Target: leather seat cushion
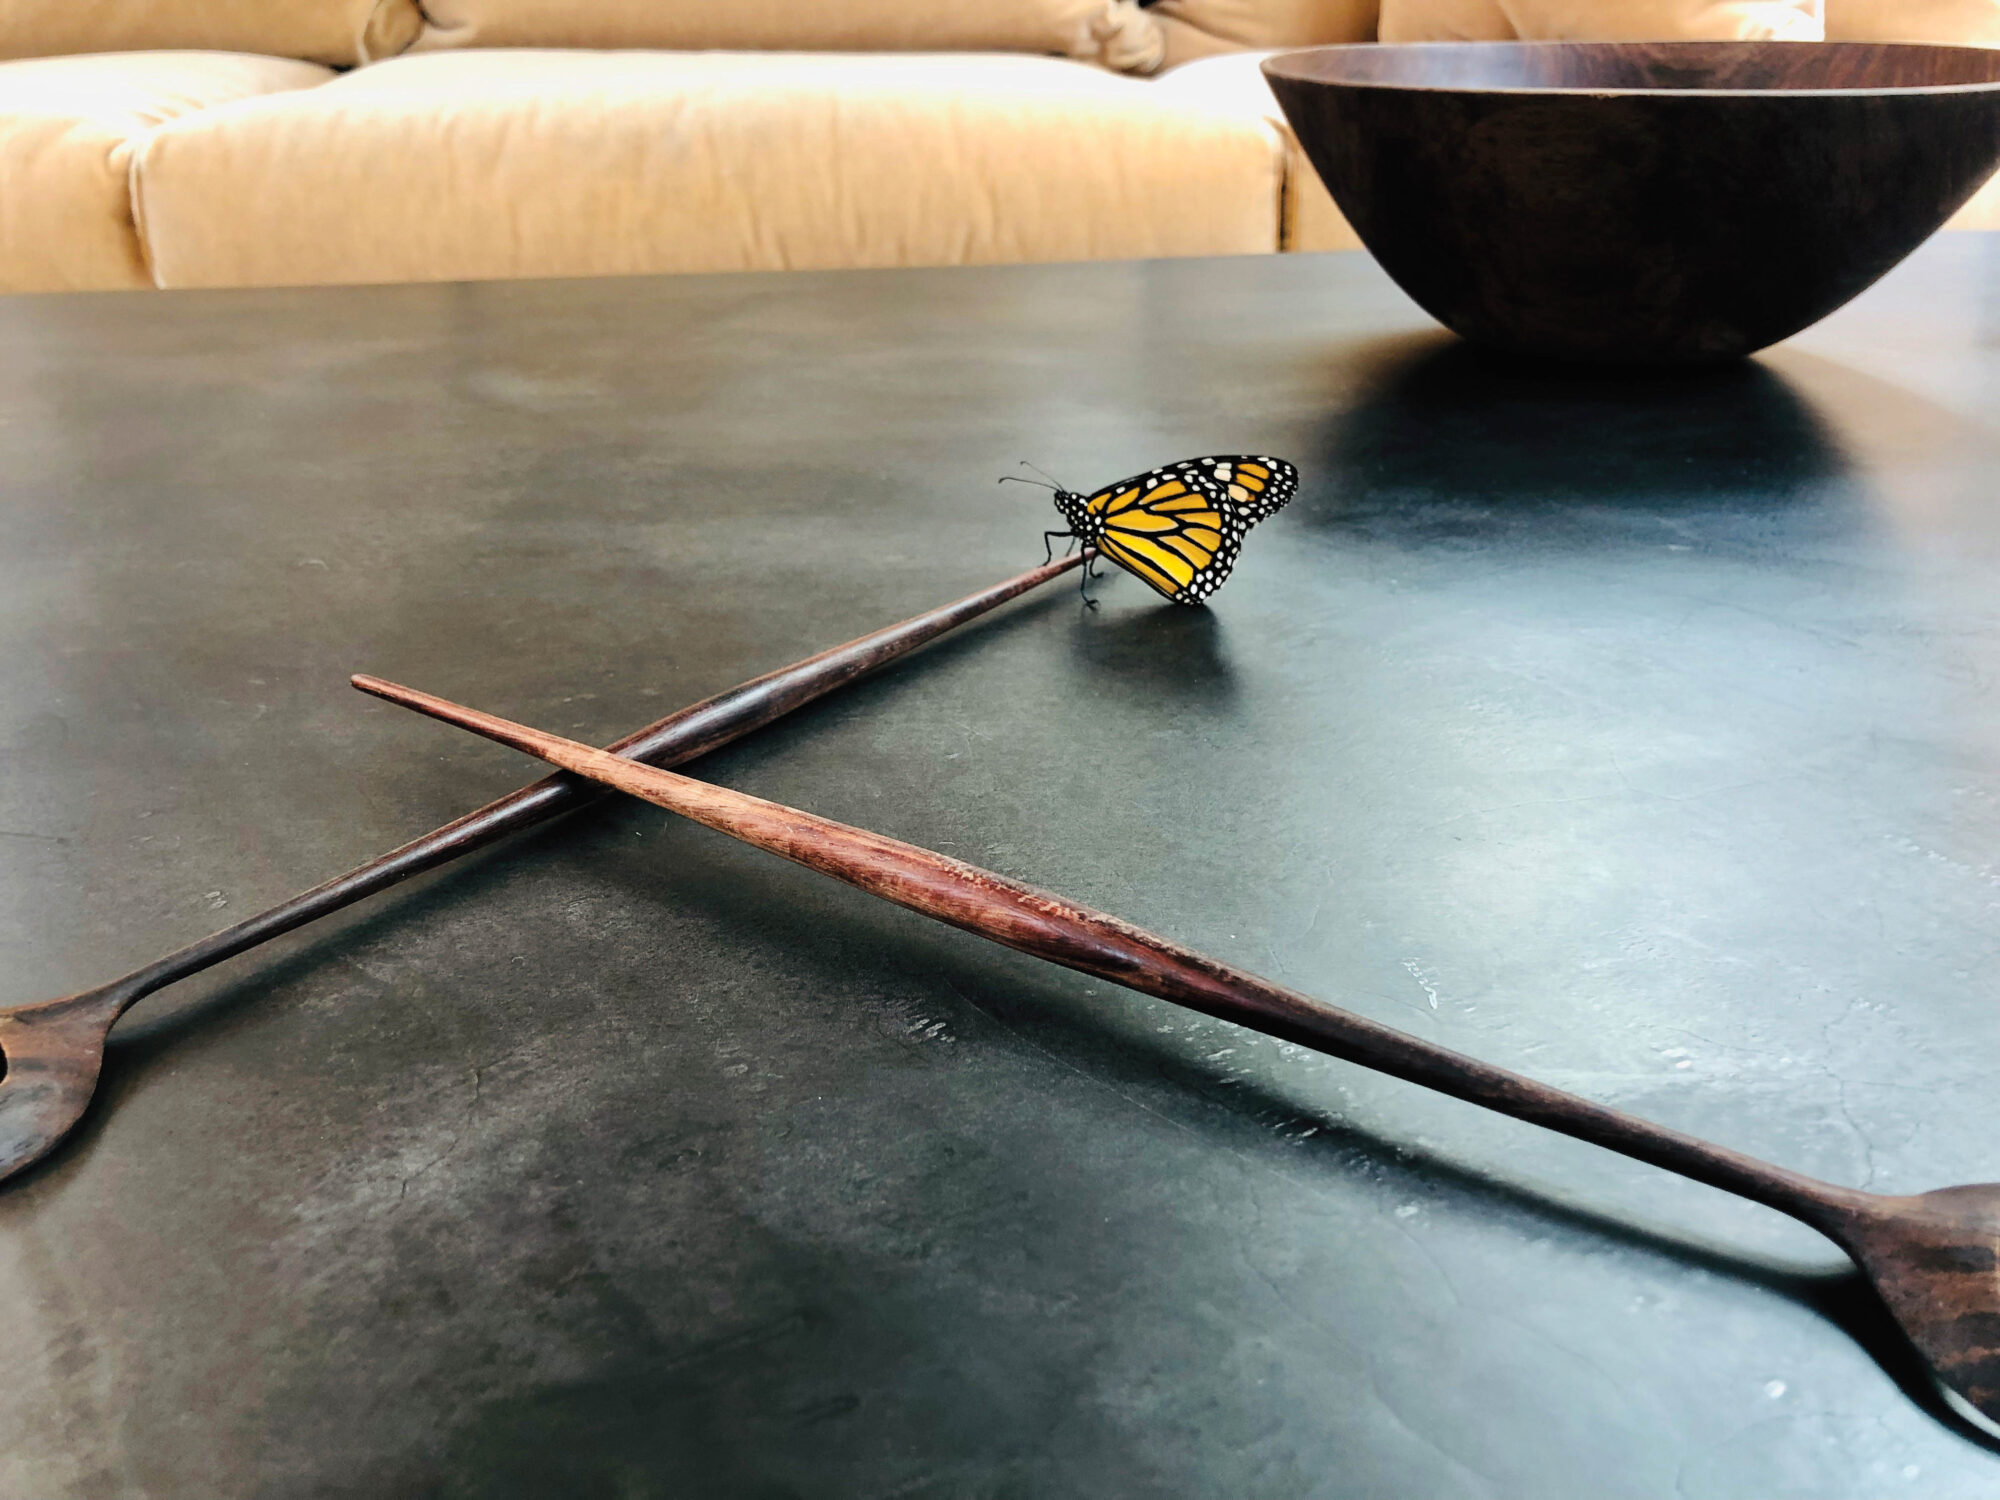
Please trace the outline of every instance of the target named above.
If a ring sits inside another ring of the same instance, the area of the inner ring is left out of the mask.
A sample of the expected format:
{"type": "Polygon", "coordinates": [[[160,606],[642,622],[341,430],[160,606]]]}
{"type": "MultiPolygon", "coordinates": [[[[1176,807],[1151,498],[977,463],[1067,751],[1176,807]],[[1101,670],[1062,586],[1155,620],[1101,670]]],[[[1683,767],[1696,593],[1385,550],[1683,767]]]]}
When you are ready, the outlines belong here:
{"type": "Polygon", "coordinates": [[[151,284],[131,210],[127,173],[136,144],[157,126],[233,100],[314,88],[334,75],[326,68],[301,61],[223,53],[156,52],[100,54],[0,62],[0,244],[0,292],[145,286],[151,284]]]}
{"type": "Polygon", "coordinates": [[[134,171],[140,226],[162,286],[344,282],[1081,259],[1255,252],[1276,249],[1285,149],[1265,117],[1161,90],[1157,84],[1054,58],[982,54],[835,55],[493,50],[408,55],[349,74],[308,93],[251,101],[174,122],[146,140],[134,171]]]}

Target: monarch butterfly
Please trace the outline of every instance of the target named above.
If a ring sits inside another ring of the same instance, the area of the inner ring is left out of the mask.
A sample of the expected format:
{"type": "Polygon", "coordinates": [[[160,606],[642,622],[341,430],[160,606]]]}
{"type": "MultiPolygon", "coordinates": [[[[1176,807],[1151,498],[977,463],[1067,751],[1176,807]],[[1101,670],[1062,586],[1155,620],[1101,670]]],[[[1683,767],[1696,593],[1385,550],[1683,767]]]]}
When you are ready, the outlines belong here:
{"type": "Polygon", "coordinates": [[[1115,562],[1171,601],[1199,606],[1228,576],[1249,528],[1279,511],[1296,493],[1299,475],[1293,464],[1266,456],[1210,456],[1186,460],[1124,479],[1086,496],[1052,485],[1055,504],[1069,528],[1045,533],[1045,539],[1073,537],[1115,562]]]}

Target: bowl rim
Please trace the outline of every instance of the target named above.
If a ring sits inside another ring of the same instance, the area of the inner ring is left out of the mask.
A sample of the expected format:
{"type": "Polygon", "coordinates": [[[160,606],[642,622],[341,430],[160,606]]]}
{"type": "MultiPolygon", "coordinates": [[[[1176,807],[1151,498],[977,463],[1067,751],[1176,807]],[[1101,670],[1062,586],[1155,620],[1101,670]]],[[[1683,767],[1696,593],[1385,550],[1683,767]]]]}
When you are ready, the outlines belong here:
{"type": "Polygon", "coordinates": [[[1596,98],[1856,98],[1970,94],[2000,90],[2000,79],[1974,83],[1820,88],[1684,88],[1649,86],[1538,84],[1480,84],[1378,79],[1326,79],[1287,69],[1280,65],[1309,57],[1390,50],[1452,52],[1495,49],[1536,50],[1640,47],[1661,50],[1732,48],[1749,49],[1855,49],[1977,53],[1993,59],[2000,72],[2000,49],[1937,43],[1761,40],[1757,41],[1632,41],[1459,40],[1398,43],[1340,43],[1288,49],[1263,58],[1259,68],[1264,77],[1327,87],[1423,93],[1596,98]]]}

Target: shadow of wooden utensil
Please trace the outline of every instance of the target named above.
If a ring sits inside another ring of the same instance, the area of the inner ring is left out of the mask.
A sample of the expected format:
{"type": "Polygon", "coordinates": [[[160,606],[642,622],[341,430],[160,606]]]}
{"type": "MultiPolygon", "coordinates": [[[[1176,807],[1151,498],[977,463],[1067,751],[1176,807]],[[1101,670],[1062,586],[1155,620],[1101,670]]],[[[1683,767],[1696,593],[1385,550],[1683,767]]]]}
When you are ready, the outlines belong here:
{"type": "Polygon", "coordinates": [[[1827,1183],[1475,1059],[1270,982],[1046,891],[879,834],[651,767],[386,681],[357,675],[355,687],[526,752],[918,913],[1025,953],[1584,1141],[1777,1210],[1826,1235],[1855,1261],[1936,1378],[1986,1420],[2000,1422],[2000,1183],[1954,1186],[1915,1196],[1886,1196],[1827,1183]]]}
{"type": "MultiPolygon", "coordinates": [[[[95,1092],[110,1028],[125,1011],[146,996],[410,878],[589,802],[598,794],[589,782],[559,775],[543,778],[365,864],[98,988],[0,1012],[0,1183],[47,1156],[83,1117],[95,1092]]],[[[1081,565],[1087,554],[1051,561],[972,595],[834,647],[678,711],[615,742],[606,753],[676,765],[718,749],[1081,565]]]]}

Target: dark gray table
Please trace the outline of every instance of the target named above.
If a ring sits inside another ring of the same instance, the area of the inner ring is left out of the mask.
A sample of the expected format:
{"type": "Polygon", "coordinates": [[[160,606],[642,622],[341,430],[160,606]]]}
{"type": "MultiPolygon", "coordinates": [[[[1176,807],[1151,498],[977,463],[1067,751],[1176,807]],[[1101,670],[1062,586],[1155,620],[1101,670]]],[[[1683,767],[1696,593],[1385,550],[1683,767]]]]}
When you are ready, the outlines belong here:
{"type": "MultiPolygon", "coordinates": [[[[1208,612],[1166,607],[1125,579],[1087,616],[1065,586],[707,763],[717,779],[989,863],[1477,1055],[1836,1180],[1896,1190],[2000,1177],[2000,494],[2000,243],[1947,238],[1833,321],[1751,366],[1694,380],[1572,383],[1486,367],[1434,331],[1364,258],[0,301],[0,968],[10,1004],[92,984],[527,780],[521,757],[352,694],[344,676],[365,668],[592,739],[1038,560],[1046,498],[992,480],[1028,457],[1077,486],[1204,450],[1289,454],[1308,478],[1208,612]]],[[[2000,1450],[1939,1415],[1879,1313],[1812,1233],[1715,1192],[982,945],[639,806],[615,805],[483,857],[143,1006],[116,1036],[102,1108],[70,1149],[0,1198],[0,1493],[13,1496],[1975,1497],[2000,1489],[2000,1450]]]]}

